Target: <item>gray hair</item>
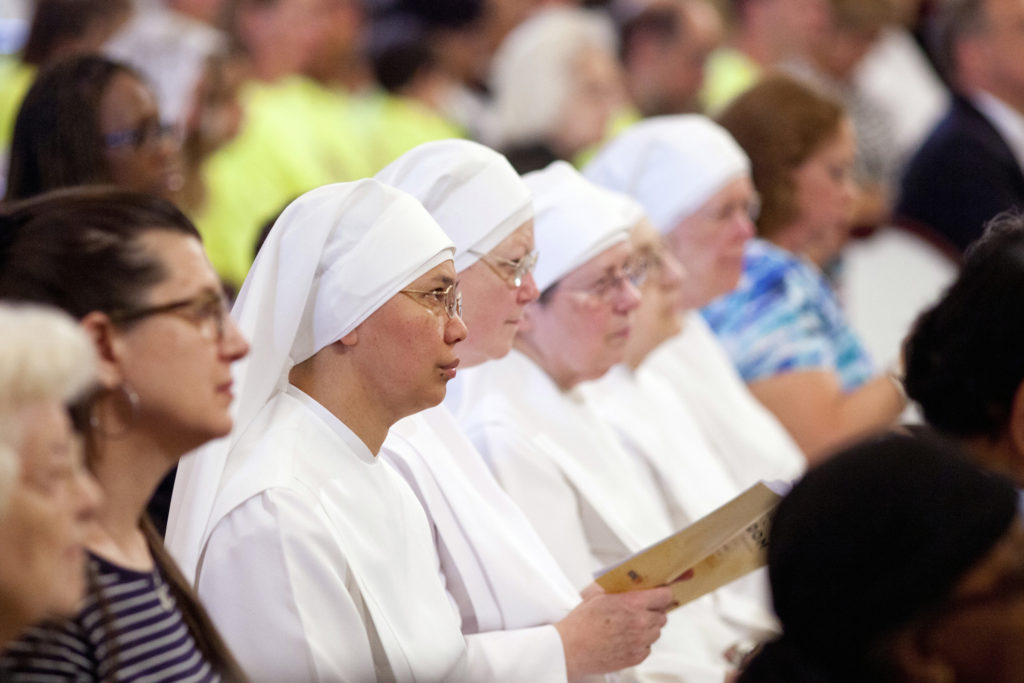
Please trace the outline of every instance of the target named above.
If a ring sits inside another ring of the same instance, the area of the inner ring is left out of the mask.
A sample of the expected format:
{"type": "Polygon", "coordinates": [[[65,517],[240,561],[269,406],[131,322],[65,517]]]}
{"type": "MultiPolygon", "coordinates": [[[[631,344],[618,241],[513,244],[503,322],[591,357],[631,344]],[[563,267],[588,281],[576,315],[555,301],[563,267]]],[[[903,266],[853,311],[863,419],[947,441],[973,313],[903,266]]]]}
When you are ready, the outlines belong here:
{"type": "Polygon", "coordinates": [[[96,366],[95,348],[85,332],[67,315],[54,309],[29,305],[16,305],[0,303],[0,512],[5,508],[8,496],[20,468],[17,455],[21,439],[19,414],[22,409],[43,401],[69,402],[80,396],[94,381],[96,366]]]}
{"type": "Polygon", "coordinates": [[[496,144],[505,147],[536,141],[545,137],[556,124],[567,94],[570,90],[574,61],[581,50],[591,46],[603,50],[614,57],[616,52],[615,32],[609,19],[595,11],[568,7],[552,7],[538,12],[511,32],[502,43],[494,57],[489,85],[493,88],[498,130],[496,144]]]}

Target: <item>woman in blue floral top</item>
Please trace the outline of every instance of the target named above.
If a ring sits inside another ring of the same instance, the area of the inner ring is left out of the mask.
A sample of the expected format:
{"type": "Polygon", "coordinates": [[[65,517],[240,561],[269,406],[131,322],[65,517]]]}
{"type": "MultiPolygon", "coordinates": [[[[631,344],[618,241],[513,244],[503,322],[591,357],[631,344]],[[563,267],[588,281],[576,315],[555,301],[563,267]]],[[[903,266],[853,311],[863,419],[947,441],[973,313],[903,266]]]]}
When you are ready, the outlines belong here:
{"type": "Polygon", "coordinates": [[[841,443],[891,424],[906,404],[900,383],[890,375],[878,374],[843,313],[832,287],[820,269],[836,257],[846,238],[858,191],[851,173],[857,150],[852,125],[840,105],[815,93],[792,78],[779,75],[768,77],[729,106],[719,120],[751,158],[753,180],[762,197],[762,210],[757,222],[758,236],[746,245],[743,274],[736,290],[712,302],[702,311],[753,392],[781,421],[812,460],[824,456],[841,443]]]}

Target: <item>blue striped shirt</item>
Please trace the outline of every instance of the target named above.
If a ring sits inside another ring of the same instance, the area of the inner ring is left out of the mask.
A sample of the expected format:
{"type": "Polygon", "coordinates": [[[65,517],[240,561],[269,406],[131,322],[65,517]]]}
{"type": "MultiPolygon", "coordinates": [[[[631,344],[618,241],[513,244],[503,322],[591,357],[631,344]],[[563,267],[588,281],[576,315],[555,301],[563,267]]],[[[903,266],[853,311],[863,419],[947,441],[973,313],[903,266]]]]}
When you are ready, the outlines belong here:
{"type": "Polygon", "coordinates": [[[796,370],[830,370],[836,372],[844,391],[856,389],[873,375],[872,364],[855,333],[848,324],[830,285],[814,266],[764,240],[754,239],[749,242],[745,250],[744,271],[737,289],[711,302],[702,312],[706,320],[730,356],[744,380],[749,382],[796,370]]]}
{"type": "Polygon", "coordinates": [[[170,588],[159,571],[139,572],[122,568],[90,553],[90,563],[94,579],[93,586],[77,616],[66,622],[32,628],[8,647],[0,658],[0,679],[27,683],[78,682],[109,680],[155,683],[165,681],[201,683],[221,681],[198,649],[184,621],[170,588]]]}

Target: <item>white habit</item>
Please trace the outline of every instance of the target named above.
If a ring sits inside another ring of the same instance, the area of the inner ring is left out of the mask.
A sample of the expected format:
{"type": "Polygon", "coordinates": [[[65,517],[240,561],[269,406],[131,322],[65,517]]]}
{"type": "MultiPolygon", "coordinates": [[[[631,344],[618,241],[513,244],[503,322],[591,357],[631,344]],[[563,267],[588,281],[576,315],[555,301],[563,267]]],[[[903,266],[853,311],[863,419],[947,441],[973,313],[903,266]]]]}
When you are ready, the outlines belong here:
{"type": "Polygon", "coordinates": [[[653,351],[637,370],[641,377],[649,373],[670,383],[678,393],[739,488],[743,491],[760,480],[770,481],[777,480],[791,481],[801,475],[806,466],[806,460],[791,436],[772,414],[750,393],[726,353],[698,313],[692,312],[686,316],[682,332],[653,351]]]}
{"type": "Polygon", "coordinates": [[[412,281],[453,257],[453,245],[417,201],[402,192],[370,179],[314,189],[291,204],[278,219],[247,278],[232,314],[243,334],[253,342],[249,356],[234,365],[236,425],[228,438],[212,442],[181,463],[168,528],[168,544],[188,576],[194,576],[199,594],[245,671],[256,681],[389,681],[430,683],[465,680],[466,650],[457,615],[436,572],[437,562],[428,522],[416,497],[399,475],[378,459],[342,421],[311,397],[287,383],[291,368],[347,335],[412,281]]]}
{"type": "MultiPolygon", "coordinates": [[[[415,496],[391,468],[376,459],[348,428],[308,396],[291,386],[267,404],[237,445],[254,453],[243,467],[259,478],[258,492],[232,509],[215,524],[197,573],[198,594],[248,675],[255,681],[441,681],[464,680],[465,652],[456,616],[436,573],[424,569],[436,564],[426,519],[415,496]]],[[[225,488],[225,499],[231,499],[231,485],[225,488]]]]}
{"type": "MultiPolygon", "coordinates": [[[[598,380],[580,385],[588,403],[615,431],[625,449],[649,470],[668,509],[674,528],[683,528],[720,507],[743,491],[731,477],[672,386],[662,378],[651,373],[636,373],[624,365],[618,365],[598,380]]],[[[712,593],[719,613],[738,624],[767,632],[777,630],[778,626],[771,610],[766,570],[759,570],[712,593]]]]}
{"type": "Polygon", "coordinates": [[[501,489],[446,407],[442,405],[403,419],[392,428],[380,454],[406,478],[428,514],[434,536],[442,578],[459,610],[469,652],[469,680],[519,682],[566,681],[565,659],[560,636],[552,624],[560,620],[581,601],[579,595],[516,506],[501,489]]]}
{"type": "MultiPolygon", "coordinates": [[[[539,367],[514,349],[507,357],[464,372],[448,392],[455,411],[468,436],[484,456],[500,484],[523,511],[573,584],[581,588],[593,581],[593,573],[669,535],[673,530],[648,474],[617,444],[615,435],[584,404],[578,391],[562,392],[539,367]]],[[[710,600],[702,599],[674,611],[647,661],[637,669],[644,674],[679,681],[722,680],[724,661],[720,655],[741,636],[719,619],[710,600]]]]}

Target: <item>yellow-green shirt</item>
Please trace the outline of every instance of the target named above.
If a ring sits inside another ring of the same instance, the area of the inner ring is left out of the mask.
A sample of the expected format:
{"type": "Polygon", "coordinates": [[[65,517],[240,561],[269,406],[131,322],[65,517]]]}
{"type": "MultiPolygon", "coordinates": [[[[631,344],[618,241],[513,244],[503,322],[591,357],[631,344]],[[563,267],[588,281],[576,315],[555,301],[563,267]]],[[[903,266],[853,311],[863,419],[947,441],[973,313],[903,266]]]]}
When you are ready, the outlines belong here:
{"type": "Polygon", "coordinates": [[[731,100],[751,87],[761,77],[762,67],[743,53],[731,47],[719,47],[709,56],[705,68],[703,87],[698,97],[705,112],[713,116],[723,109],[731,100]]]}
{"type": "Polygon", "coordinates": [[[11,56],[0,56],[0,151],[5,150],[9,147],[13,134],[14,125],[24,97],[35,78],[36,67],[22,63],[18,58],[11,56]]]}

